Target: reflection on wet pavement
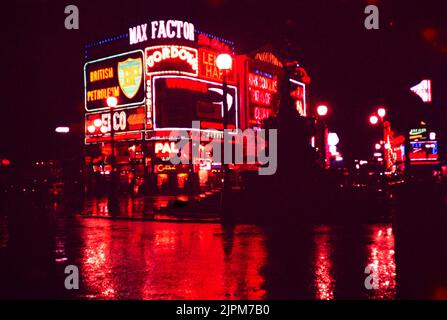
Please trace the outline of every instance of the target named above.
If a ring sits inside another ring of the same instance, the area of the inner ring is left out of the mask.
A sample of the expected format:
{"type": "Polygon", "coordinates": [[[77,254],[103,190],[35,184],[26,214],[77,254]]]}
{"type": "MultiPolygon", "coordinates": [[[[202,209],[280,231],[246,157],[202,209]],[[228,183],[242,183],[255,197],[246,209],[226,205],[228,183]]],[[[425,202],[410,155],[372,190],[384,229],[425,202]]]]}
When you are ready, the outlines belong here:
{"type": "Polygon", "coordinates": [[[371,243],[368,246],[368,253],[369,253],[367,265],[372,267],[377,276],[378,283],[378,289],[374,290],[370,290],[370,297],[373,299],[391,299],[395,298],[396,292],[396,266],[394,254],[395,254],[394,236],[392,227],[389,225],[375,225],[370,228],[371,243]]]}
{"type": "Polygon", "coordinates": [[[330,228],[328,227],[318,227],[315,231],[315,242],[314,240],[315,248],[314,268],[315,282],[315,298],[319,300],[330,300],[334,299],[335,283],[333,265],[333,245],[331,237],[330,228]]]}
{"type": "Polygon", "coordinates": [[[263,278],[260,273],[266,257],[262,233],[258,228],[250,226],[239,226],[230,231],[224,231],[220,225],[198,224],[147,223],[86,219],[81,221],[84,241],[81,250],[81,268],[88,298],[127,299],[262,299],[264,295],[263,278]]]}

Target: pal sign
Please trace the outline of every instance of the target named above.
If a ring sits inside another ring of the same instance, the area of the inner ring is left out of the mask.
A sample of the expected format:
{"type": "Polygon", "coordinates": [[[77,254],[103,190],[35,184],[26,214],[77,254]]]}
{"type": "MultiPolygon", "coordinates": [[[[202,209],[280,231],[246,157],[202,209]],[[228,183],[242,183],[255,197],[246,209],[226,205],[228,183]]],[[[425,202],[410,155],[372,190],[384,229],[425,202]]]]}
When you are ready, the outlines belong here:
{"type": "Polygon", "coordinates": [[[159,20],[157,21],[152,21],[150,25],[146,24],[142,24],[134,27],[129,28],[129,37],[130,45],[136,44],[142,42],[147,41],[149,37],[152,39],[171,39],[175,38],[188,40],[193,41],[195,40],[195,29],[193,24],[191,23],[178,20],[159,20]],[[148,31],[148,27],[150,28],[148,31]]]}

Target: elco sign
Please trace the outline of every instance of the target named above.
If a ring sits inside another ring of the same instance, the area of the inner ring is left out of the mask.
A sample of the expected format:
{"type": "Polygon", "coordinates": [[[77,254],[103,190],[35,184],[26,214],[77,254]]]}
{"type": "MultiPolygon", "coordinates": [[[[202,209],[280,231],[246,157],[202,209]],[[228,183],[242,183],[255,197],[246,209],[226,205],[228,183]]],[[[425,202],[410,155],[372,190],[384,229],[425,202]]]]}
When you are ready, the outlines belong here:
{"type": "MultiPolygon", "coordinates": [[[[178,20],[170,20],[166,21],[162,20],[152,21],[150,24],[150,35],[149,35],[151,39],[165,39],[182,38],[186,40],[195,41],[195,29],[192,23],[185,22],[178,20]]],[[[142,24],[137,26],[129,28],[129,40],[131,45],[146,41],[148,40],[148,24],[142,24]]]]}

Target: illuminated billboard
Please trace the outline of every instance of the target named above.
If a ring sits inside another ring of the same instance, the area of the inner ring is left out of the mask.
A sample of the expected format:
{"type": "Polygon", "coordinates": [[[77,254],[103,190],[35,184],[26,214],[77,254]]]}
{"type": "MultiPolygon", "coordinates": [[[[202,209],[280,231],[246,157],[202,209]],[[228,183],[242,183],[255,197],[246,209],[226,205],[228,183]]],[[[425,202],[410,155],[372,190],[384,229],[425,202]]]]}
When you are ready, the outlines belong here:
{"type": "Polygon", "coordinates": [[[436,141],[410,141],[411,147],[409,157],[412,162],[437,162],[438,158],[438,145],[436,141]]]}
{"type": "Polygon", "coordinates": [[[143,51],[137,50],[108,57],[88,62],[84,66],[84,97],[85,109],[88,111],[95,111],[107,109],[106,101],[108,97],[113,96],[117,98],[118,102],[117,107],[122,107],[138,105],[144,102],[143,60],[143,51]]]}
{"type": "Polygon", "coordinates": [[[256,68],[251,69],[247,74],[248,82],[248,94],[249,116],[249,126],[259,126],[264,119],[274,116],[277,112],[279,107],[278,80],[278,75],[272,73],[264,72],[256,68]]]}
{"type": "Polygon", "coordinates": [[[145,66],[147,75],[152,75],[168,73],[176,73],[197,76],[198,72],[198,53],[197,49],[183,46],[169,45],[165,45],[161,46],[156,46],[145,48],[146,66],[145,66]]]}
{"type": "Polygon", "coordinates": [[[110,139],[110,133],[113,125],[114,134],[116,135],[117,140],[137,139],[142,136],[140,131],[144,129],[145,113],[145,109],[142,105],[141,107],[131,108],[121,110],[117,110],[112,113],[107,111],[103,112],[91,113],[85,115],[85,131],[86,143],[102,142],[110,139]]]}
{"type": "MultiPolygon", "coordinates": [[[[183,129],[187,129],[192,127],[192,121],[201,121],[201,129],[212,129],[223,130],[223,87],[221,83],[214,82],[185,76],[167,75],[165,76],[153,76],[152,85],[153,92],[152,101],[154,108],[153,116],[154,122],[154,129],[164,129],[168,128],[183,129]]],[[[238,128],[238,111],[237,90],[236,86],[228,85],[227,99],[229,115],[228,128],[231,129],[238,128]]]]}

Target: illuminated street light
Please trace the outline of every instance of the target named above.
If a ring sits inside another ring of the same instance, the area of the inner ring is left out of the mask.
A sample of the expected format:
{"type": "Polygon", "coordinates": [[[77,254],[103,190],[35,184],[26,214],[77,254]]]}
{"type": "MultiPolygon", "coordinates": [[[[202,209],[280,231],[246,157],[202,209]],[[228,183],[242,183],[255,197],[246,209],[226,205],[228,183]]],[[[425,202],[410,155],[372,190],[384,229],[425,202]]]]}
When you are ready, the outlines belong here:
{"type": "Polygon", "coordinates": [[[375,145],[375,149],[378,150],[382,149],[381,148],[381,144],[377,143],[375,145]]]}
{"type": "Polygon", "coordinates": [[[57,127],[55,130],[56,133],[61,133],[66,134],[64,133],[69,133],[70,130],[69,127],[57,127]]]}
{"type": "MultiPolygon", "coordinates": [[[[111,115],[110,116],[111,121],[110,126],[110,134],[111,156],[111,186],[110,193],[108,199],[108,203],[109,211],[113,214],[118,213],[119,209],[117,198],[116,189],[116,174],[115,170],[116,170],[115,148],[114,133],[115,135],[113,111],[118,104],[117,97],[111,96],[106,99],[107,106],[110,108],[111,115]]],[[[101,126],[101,133],[106,133],[109,129],[105,126],[101,126]]]]}
{"type": "Polygon", "coordinates": [[[379,117],[383,119],[385,117],[386,113],[386,109],[382,107],[377,110],[377,115],[378,113],[379,117]]]}
{"type": "Polygon", "coordinates": [[[117,106],[118,102],[117,98],[113,96],[111,96],[107,98],[107,106],[111,108],[113,108],[117,106]]]}
{"type": "MultiPolygon", "coordinates": [[[[229,119],[227,95],[228,93],[227,82],[227,73],[232,67],[232,56],[226,53],[222,53],[217,56],[216,61],[216,65],[219,70],[223,72],[223,80],[222,93],[223,99],[222,103],[223,111],[223,126],[224,134],[227,129],[229,119]]],[[[229,206],[229,195],[231,190],[230,179],[230,174],[228,164],[225,163],[224,150],[224,143],[225,139],[223,137],[222,141],[221,156],[221,169],[223,169],[224,177],[223,187],[222,194],[222,207],[223,219],[231,223],[232,223],[234,219],[231,208],[229,206]]]]}
{"type": "Polygon", "coordinates": [[[329,146],[336,146],[339,142],[340,141],[338,136],[337,133],[331,132],[329,132],[327,142],[329,146]]]}
{"type": "Polygon", "coordinates": [[[317,108],[317,114],[321,117],[323,117],[327,115],[328,111],[328,107],[325,105],[319,105],[317,108]]]}
{"type": "Polygon", "coordinates": [[[319,105],[316,110],[318,115],[319,119],[317,119],[321,124],[321,146],[323,169],[327,169],[329,165],[329,157],[328,159],[329,153],[329,147],[328,142],[329,134],[327,125],[325,119],[328,113],[328,107],[325,105],[319,105]]]}
{"type": "Polygon", "coordinates": [[[93,125],[89,125],[87,128],[88,132],[92,134],[96,131],[96,127],[93,125]]]}
{"type": "Polygon", "coordinates": [[[379,119],[376,115],[371,115],[373,116],[370,116],[369,120],[372,125],[376,125],[378,123],[379,119]]]}
{"type": "Polygon", "coordinates": [[[221,53],[223,54],[219,54],[216,59],[216,65],[219,70],[231,70],[232,66],[232,56],[226,53],[221,53]]]}
{"type": "Polygon", "coordinates": [[[93,122],[94,126],[98,128],[102,126],[102,120],[98,118],[99,119],[95,119],[93,122]]]}

